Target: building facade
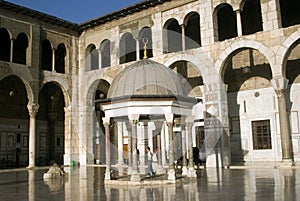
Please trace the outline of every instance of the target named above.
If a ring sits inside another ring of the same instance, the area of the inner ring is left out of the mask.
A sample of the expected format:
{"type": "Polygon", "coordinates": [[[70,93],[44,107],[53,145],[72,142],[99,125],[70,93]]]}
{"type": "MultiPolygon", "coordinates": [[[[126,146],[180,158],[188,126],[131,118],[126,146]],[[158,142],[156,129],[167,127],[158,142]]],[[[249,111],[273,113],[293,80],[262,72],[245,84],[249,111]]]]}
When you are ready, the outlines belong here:
{"type": "MultiPolygon", "coordinates": [[[[238,163],[249,164],[262,162],[289,165],[300,160],[300,130],[299,126],[300,64],[300,14],[296,11],[300,5],[298,1],[270,0],[152,0],[138,3],[115,12],[80,24],[73,23],[4,1],[0,1],[0,140],[1,166],[27,166],[44,165],[53,159],[61,164],[69,164],[73,161],[82,165],[101,163],[105,157],[105,136],[103,120],[104,113],[94,100],[106,98],[111,84],[116,76],[125,68],[143,58],[145,45],[148,57],[152,60],[161,63],[186,79],[190,87],[189,95],[200,101],[193,107],[193,146],[200,150],[200,158],[206,161],[207,167],[225,166],[238,163]],[[220,141],[210,141],[217,133],[221,130],[220,141]]],[[[111,121],[110,130],[110,142],[119,150],[110,157],[113,164],[122,163],[128,159],[128,125],[111,121]]],[[[168,155],[163,148],[167,146],[168,139],[160,139],[169,131],[165,121],[161,126],[140,123],[137,128],[140,133],[148,132],[147,143],[154,149],[158,149],[163,164],[168,162],[168,155]]],[[[175,117],[173,132],[182,135],[187,130],[178,125],[175,117]]],[[[142,140],[137,146],[143,147],[142,140]]],[[[145,153],[142,147],[141,154],[145,153]]]]}

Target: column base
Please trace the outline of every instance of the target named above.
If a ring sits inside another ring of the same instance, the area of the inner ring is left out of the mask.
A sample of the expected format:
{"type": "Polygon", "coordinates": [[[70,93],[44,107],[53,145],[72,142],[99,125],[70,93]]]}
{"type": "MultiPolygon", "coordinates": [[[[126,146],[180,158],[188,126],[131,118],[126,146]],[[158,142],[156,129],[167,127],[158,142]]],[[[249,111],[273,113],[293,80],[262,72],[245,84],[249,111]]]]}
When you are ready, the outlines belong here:
{"type": "Polygon", "coordinates": [[[173,169],[169,169],[168,172],[168,180],[175,181],[176,179],[175,170],[173,169]]]}
{"type": "Polygon", "coordinates": [[[110,168],[106,168],[105,177],[104,179],[107,180],[111,180],[111,173],[110,168]]]}
{"type": "Polygon", "coordinates": [[[197,177],[196,170],[194,168],[190,167],[189,166],[187,177],[192,178],[196,178],[197,177]]]}
{"type": "Polygon", "coordinates": [[[280,163],[279,161],[278,168],[290,168],[295,165],[293,161],[291,160],[293,159],[283,159],[280,163]]]}
{"type": "Polygon", "coordinates": [[[165,174],[166,172],[166,171],[163,167],[162,165],[158,165],[156,172],[156,174],[165,174]]]}
{"type": "Polygon", "coordinates": [[[141,181],[141,178],[139,173],[135,172],[134,171],[131,175],[130,181],[141,181]]]}
{"type": "Polygon", "coordinates": [[[187,176],[188,174],[188,170],[186,166],[183,166],[182,169],[182,175],[187,176]]]}
{"type": "Polygon", "coordinates": [[[33,165],[29,165],[25,168],[29,169],[33,169],[37,166],[33,165]]]}

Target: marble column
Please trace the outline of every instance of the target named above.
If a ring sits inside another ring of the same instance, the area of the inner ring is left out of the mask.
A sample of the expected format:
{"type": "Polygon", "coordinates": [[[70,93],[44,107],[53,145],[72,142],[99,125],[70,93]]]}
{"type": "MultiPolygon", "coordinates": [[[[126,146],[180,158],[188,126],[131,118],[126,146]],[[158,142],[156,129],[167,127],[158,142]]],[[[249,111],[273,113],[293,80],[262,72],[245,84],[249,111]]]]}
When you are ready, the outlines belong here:
{"type": "Polygon", "coordinates": [[[141,180],[138,169],[137,146],[137,125],[139,117],[139,115],[135,114],[129,116],[129,120],[132,128],[132,166],[131,181],[139,181],[141,180]]]}
{"type": "Polygon", "coordinates": [[[162,149],[161,152],[162,162],[162,166],[166,166],[167,165],[166,158],[166,150],[167,152],[166,147],[166,128],[167,128],[165,123],[164,122],[162,131],[161,136],[161,145],[162,149]]]}
{"type": "Polygon", "coordinates": [[[101,129],[98,124],[96,127],[96,137],[95,135],[96,139],[96,164],[100,164],[100,160],[101,156],[100,158],[101,153],[100,138],[100,129],[101,129]]]}
{"type": "Polygon", "coordinates": [[[52,72],[55,72],[55,53],[56,49],[53,48],[52,51],[52,72]]]}
{"type": "Polygon", "coordinates": [[[168,128],[169,144],[169,159],[168,176],[168,180],[176,181],[174,180],[176,180],[175,170],[174,161],[174,147],[173,130],[174,118],[174,114],[170,114],[165,114],[166,119],[168,128]]]}
{"type": "Polygon", "coordinates": [[[188,144],[189,160],[188,167],[188,172],[187,176],[190,177],[196,177],[196,170],[195,172],[193,161],[194,163],[193,156],[193,148],[192,131],[192,127],[194,123],[194,116],[188,116],[186,119],[186,126],[187,130],[188,144]]]}
{"type": "Polygon", "coordinates": [[[28,201],[34,201],[36,200],[35,191],[35,170],[28,170],[28,201]]]}
{"type": "Polygon", "coordinates": [[[282,154],[282,161],[279,165],[283,167],[286,166],[290,166],[294,165],[292,157],[292,148],[291,146],[292,142],[290,136],[290,129],[289,131],[290,126],[288,122],[288,114],[286,108],[286,97],[285,95],[286,89],[288,85],[288,80],[284,78],[278,78],[271,80],[271,81],[277,96],[278,102],[279,117],[280,129],[281,142],[282,154]]]}
{"type": "Polygon", "coordinates": [[[13,46],[15,39],[11,39],[10,50],[10,62],[13,62],[13,54],[14,44],[13,46]]]}
{"type": "Polygon", "coordinates": [[[182,35],[182,51],[185,51],[186,49],[185,33],[185,24],[183,24],[181,25],[182,35]]]}
{"type": "Polygon", "coordinates": [[[237,32],[238,36],[242,36],[243,32],[242,34],[242,27],[241,14],[241,10],[237,9],[239,10],[234,11],[236,12],[237,26],[237,32]]]}
{"type": "Polygon", "coordinates": [[[111,178],[111,163],[110,154],[111,156],[110,149],[110,128],[109,130],[110,122],[110,118],[108,117],[104,117],[102,118],[103,120],[103,124],[105,129],[106,143],[106,165],[105,180],[110,180],[111,178]]]}
{"type": "Polygon", "coordinates": [[[118,165],[120,166],[124,165],[123,149],[123,122],[119,122],[117,123],[118,129],[118,165]]]}
{"type": "Polygon", "coordinates": [[[127,163],[128,165],[128,173],[131,173],[132,159],[132,128],[130,124],[131,123],[126,123],[126,125],[128,133],[128,145],[127,149],[128,148],[127,152],[128,154],[127,153],[128,159],[127,163]]]}
{"type": "Polygon", "coordinates": [[[64,145],[64,164],[66,165],[70,165],[71,160],[73,160],[72,156],[74,153],[73,149],[72,148],[74,147],[74,143],[71,142],[73,142],[75,137],[71,135],[75,135],[73,134],[72,134],[72,108],[70,105],[66,107],[64,107],[65,116],[64,129],[64,138],[65,136],[64,145]]]}
{"type": "Polygon", "coordinates": [[[97,48],[98,58],[98,68],[101,69],[102,67],[102,53],[103,51],[101,47],[98,49],[97,48]]]}
{"type": "Polygon", "coordinates": [[[140,60],[140,56],[139,45],[139,38],[137,37],[135,38],[136,42],[136,61],[140,60]]]}
{"type": "Polygon", "coordinates": [[[182,175],[186,175],[188,174],[187,161],[187,152],[186,139],[187,133],[185,129],[185,125],[182,125],[182,132],[181,130],[182,136],[182,175]]]}
{"type": "Polygon", "coordinates": [[[35,167],[36,163],[35,164],[36,154],[36,116],[38,112],[39,108],[39,105],[35,103],[27,105],[29,113],[30,118],[29,127],[29,164],[27,168],[31,168],[35,167]]]}

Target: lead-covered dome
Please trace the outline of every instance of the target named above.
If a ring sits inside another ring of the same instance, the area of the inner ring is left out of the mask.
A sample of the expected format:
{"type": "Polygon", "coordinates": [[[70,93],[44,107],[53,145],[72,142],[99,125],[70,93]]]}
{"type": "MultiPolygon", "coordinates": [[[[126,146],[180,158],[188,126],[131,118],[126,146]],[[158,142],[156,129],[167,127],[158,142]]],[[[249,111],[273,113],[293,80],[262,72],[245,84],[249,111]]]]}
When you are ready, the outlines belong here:
{"type": "Polygon", "coordinates": [[[170,69],[163,65],[157,62],[153,61],[149,59],[143,59],[131,65],[119,73],[115,78],[112,83],[107,96],[109,98],[118,98],[126,96],[152,96],[156,97],[167,96],[187,96],[189,90],[187,88],[187,81],[182,77],[178,75],[170,69]]]}

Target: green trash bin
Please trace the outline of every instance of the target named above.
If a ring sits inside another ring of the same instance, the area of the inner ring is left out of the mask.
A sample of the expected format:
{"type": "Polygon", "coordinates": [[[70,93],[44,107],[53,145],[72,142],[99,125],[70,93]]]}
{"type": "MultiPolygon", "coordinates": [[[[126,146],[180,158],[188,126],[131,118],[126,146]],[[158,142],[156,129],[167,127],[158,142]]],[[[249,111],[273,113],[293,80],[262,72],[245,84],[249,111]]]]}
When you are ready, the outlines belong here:
{"type": "Polygon", "coordinates": [[[70,162],[70,166],[72,169],[75,165],[75,162],[73,161],[70,162]]]}

